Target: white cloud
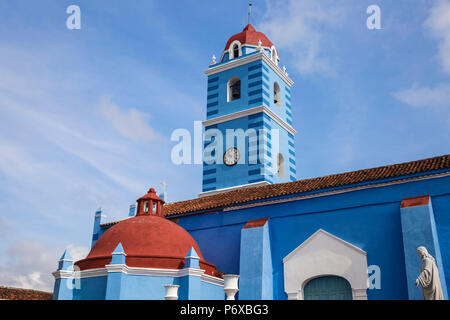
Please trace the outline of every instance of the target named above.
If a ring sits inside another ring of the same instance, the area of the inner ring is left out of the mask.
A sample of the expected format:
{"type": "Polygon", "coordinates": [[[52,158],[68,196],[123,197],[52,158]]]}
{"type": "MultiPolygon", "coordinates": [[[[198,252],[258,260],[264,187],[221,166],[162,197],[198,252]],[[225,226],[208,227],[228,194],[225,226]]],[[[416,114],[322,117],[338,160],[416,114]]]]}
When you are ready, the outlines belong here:
{"type": "Polygon", "coordinates": [[[437,0],[435,4],[431,9],[428,17],[424,24],[425,27],[430,30],[433,35],[439,40],[439,52],[438,54],[439,60],[445,72],[450,73],[450,0],[437,0]]]}
{"type": "Polygon", "coordinates": [[[424,87],[420,87],[416,85],[409,89],[401,90],[393,94],[396,99],[413,107],[419,108],[431,108],[446,109],[450,108],[450,83],[442,83],[434,88],[424,87]]]}
{"type": "MultiPolygon", "coordinates": [[[[54,279],[51,273],[57,269],[58,261],[63,251],[61,248],[53,247],[48,247],[37,241],[22,240],[12,244],[8,249],[0,267],[0,285],[20,288],[41,290],[49,292],[53,292],[54,279]]],[[[89,248],[71,245],[67,247],[75,261],[86,256],[89,248]]]]}
{"type": "Polygon", "coordinates": [[[99,110],[101,114],[121,135],[134,141],[151,141],[164,139],[155,130],[148,125],[148,120],[150,119],[150,115],[139,111],[133,108],[126,110],[122,109],[107,98],[102,98],[100,102],[99,110]]]}
{"type": "Polygon", "coordinates": [[[327,28],[336,26],[343,18],[344,10],[341,5],[333,1],[324,0],[326,1],[307,0],[303,1],[293,0],[276,2],[276,4],[267,1],[267,12],[262,22],[258,25],[258,29],[263,30],[276,46],[289,54],[292,58],[290,63],[293,63],[299,72],[304,73],[311,73],[315,72],[329,74],[333,74],[334,71],[329,58],[324,52],[324,48],[329,40],[326,35],[327,28]]]}

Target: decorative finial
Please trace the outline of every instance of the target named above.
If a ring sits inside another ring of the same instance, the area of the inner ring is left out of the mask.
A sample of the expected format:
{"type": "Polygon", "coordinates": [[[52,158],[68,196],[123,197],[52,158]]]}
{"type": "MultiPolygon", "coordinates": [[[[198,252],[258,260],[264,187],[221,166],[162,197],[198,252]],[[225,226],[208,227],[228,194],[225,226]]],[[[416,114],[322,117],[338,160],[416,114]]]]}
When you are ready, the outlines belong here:
{"type": "Polygon", "coordinates": [[[288,75],[288,73],[286,71],[286,66],[283,66],[283,71],[286,75],[287,77],[288,75]]]}
{"type": "Polygon", "coordinates": [[[258,42],[258,48],[257,46],[258,51],[263,51],[262,45],[262,41],[260,39],[258,42]]]}
{"type": "Polygon", "coordinates": [[[216,61],[216,57],[214,54],[212,57],[212,63],[211,61],[210,65],[213,65],[217,63],[216,61]]]}
{"type": "Polygon", "coordinates": [[[251,19],[251,15],[252,5],[251,0],[249,0],[249,6],[248,19],[248,23],[249,25],[251,20],[250,17],[251,19]]]}

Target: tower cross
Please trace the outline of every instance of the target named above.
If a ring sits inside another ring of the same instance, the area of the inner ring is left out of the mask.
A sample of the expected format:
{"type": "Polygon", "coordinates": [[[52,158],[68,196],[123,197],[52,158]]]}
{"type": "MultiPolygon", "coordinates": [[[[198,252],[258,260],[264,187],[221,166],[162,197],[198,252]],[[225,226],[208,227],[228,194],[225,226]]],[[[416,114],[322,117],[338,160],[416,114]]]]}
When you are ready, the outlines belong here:
{"type": "Polygon", "coordinates": [[[252,5],[251,0],[249,0],[249,5],[248,20],[248,24],[250,24],[251,17],[252,5]]]}
{"type": "Polygon", "coordinates": [[[163,194],[167,193],[166,192],[166,189],[167,185],[166,181],[162,181],[161,184],[163,187],[163,194]]]}

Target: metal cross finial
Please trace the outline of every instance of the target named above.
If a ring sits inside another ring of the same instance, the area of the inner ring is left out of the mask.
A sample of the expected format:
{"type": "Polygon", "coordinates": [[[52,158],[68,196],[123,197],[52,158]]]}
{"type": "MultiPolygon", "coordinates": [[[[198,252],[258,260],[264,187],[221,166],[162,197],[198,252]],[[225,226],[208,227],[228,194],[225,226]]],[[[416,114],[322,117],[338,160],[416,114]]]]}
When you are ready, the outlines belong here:
{"type": "Polygon", "coordinates": [[[251,16],[252,5],[251,0],[249,0],[249,5],[248,20],[248,24],[250,24],[250,20],[251,16]]]}
{"type": "Polygon", "coordinates": [[[164,181],[162,181],[161,184],[163,187],[163,193],[167,192],[166,191],[167,183],[164,181]]]}

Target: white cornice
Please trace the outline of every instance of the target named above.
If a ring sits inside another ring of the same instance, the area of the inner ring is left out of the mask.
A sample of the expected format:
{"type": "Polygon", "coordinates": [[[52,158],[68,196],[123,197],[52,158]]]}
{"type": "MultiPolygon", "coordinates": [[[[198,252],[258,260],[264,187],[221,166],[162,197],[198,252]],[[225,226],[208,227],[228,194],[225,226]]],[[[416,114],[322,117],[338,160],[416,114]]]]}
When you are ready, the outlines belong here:
{"type": "Polygon", "coordinates": [[[212,119],[206,120],[202,122],[205,127],[225,122],[233,120],[255,114],[263,112],[269,116],[273,120],[292,135],[296,135],[297,131],[284,121],[271,110],[266,106],[262,106],[256,107],[249,109],[218,117],[212,119]]]}
{"type": "Polygon", "coordinates": [[[192,276],[201,277],[201,281],[207,282],[211,284],[223,286],[224,284],[224,280],[216,277],[205,274],[205,270],[193,268],[175,269],[146,268],[130,267],[123,264],[116,264],[114,265],[106,265],[105,268],[101,268],[78,271],[59,270],[52,273],[55,279],[75,279],[106,276],[110,273],[123,273],[128,275],[147,276],[177,277],[192,276]]]}
{"type": "Polygon", "coordinates": [[[294,83],[285,72],[278,67],[264,52],[257,52],[259,53],[254,53],[239,59],[235,59],[225,63],[209,68],[203,72],[208,76],[234,68],[256,61],[261,60],[261,59],[269,65],[283,80],[291,87],[294,83]]]}
{"type": "Polygon", "coordinates": [[[342,239],[341,239],[334,235],[322,229],[319,229],[296,248],[285,257],[282,259],[283,263],[286,263],[290,258],[294,256],[296,252],[307,246],[312,240],[321,234],[326,236],[356,251],[361,254],[366,256],[367,254],[365,251],[346,241],[342,239]]]}
{"type": "Polygon", "coordinates": [[[68,279],[73,278],[74,271],[64,270],[59,270],[52,273],[53,277],[54,275],[55,280],[60,279],[68,279]]]}

